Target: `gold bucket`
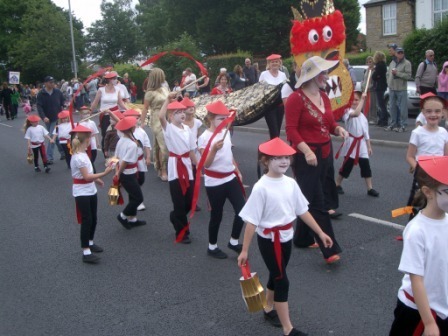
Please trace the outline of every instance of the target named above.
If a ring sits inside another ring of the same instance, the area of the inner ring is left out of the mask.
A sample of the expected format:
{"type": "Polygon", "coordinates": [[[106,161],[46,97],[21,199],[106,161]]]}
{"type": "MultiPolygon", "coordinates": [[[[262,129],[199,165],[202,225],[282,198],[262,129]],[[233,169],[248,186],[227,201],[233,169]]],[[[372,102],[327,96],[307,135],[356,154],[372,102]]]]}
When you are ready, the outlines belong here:
{"type": "Polygon", "coordinates": [[[257,272],[251,273],[247,261],[245,266],[241,266],[241,270],[243,275],[240,279],[241,290],[243,298],[246,304],[247,308],[249,312],[257,312],[263,309],[267,306],[266,298],[266,294],[263,287],[260,282],[258,277],[257,272]]]}
{"type": "Polygon", "coordinates": [[[108,193],[109,201],[109,205],[118,205],[119,195],[119,191],[118,186],[114,185],[112,185],[109,189],[108,193]]]}
{"type": "Polygon", "coordinates": [[[27,156],[27,160],[28,164],[33,164],[33,155],[32,153],[28,153],[27,156]]]}

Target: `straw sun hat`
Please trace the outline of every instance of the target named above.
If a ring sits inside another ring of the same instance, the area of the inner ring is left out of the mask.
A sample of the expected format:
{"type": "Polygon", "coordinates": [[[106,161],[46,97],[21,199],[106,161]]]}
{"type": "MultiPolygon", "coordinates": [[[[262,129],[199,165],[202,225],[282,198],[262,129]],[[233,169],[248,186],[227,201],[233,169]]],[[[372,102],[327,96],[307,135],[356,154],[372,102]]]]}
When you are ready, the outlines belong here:
{"type": "Polygon", "coordinates": [[[332,61],[328,61],[318,56],[313,56],[305,61],[302,65],[300,76],[297,81],[295,88],[299,88],[306,82],[318,76],[321,72],[326,71],[334,67],[338,64],[339,60],[332,61]]]}

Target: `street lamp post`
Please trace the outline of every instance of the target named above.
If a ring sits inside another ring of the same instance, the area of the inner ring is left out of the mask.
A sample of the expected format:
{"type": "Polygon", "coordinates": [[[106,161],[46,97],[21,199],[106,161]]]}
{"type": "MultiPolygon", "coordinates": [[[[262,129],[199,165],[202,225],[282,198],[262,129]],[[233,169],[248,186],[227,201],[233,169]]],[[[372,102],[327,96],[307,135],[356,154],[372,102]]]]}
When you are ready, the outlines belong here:
{"type": "Polygon", "coordinates": [[[70,0],[68,0],[69,10],[70,25],[71,37],[72,50],[73,58],[73,64],[74,78],[77,78],[77,66],[75,50],[74,37],[73,28],[72,17],[71,4],[70,0]]]}

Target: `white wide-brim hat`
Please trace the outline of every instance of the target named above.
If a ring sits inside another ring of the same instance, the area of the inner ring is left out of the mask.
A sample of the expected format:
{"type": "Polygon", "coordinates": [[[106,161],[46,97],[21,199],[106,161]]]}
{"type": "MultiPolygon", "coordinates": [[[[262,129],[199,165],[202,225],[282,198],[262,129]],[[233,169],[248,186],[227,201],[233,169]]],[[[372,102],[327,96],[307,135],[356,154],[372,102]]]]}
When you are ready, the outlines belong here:
{"type": "Polygon", "coordinates": [[[294,88],[299,88],[306,82],[318,76],[321,72],[326,71],[336,66],[339,62],[339,60],[328,61],[318,56],[313,56],[306,60],[302,65],[300,75],[294,88]]]}

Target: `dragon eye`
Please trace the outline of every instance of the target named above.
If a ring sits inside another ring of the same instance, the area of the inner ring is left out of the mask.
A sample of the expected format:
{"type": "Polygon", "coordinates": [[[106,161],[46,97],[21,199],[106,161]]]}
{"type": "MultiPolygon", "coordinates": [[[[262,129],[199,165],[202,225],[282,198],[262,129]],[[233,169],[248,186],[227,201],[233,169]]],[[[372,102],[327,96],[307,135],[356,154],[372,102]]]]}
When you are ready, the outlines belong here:
{"type": "Polygon", "coordinates": [[[324,41],[329,42],[331,40],[332,36],[332,30],[329,26],[325,26],[323,29],[323,37],[324,41]]]}
{"type": "Polygon", "coordinates": [[[319,36],[316,30],[315,29],[311,29],[313,30],[310,30],[308,37],[309,38],[309,42],[312,44],[316,44],[318,42],[319,38],[319,36]]]}

